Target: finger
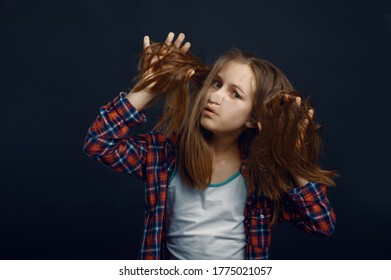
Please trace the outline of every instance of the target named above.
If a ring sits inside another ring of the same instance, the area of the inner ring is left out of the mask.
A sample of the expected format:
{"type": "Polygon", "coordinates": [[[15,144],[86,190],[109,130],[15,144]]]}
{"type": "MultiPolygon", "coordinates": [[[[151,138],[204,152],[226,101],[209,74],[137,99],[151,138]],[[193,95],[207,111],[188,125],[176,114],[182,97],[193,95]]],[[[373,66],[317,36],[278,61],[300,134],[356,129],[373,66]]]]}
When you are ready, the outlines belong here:
{"type": "Polygon", "coordinates": [[[308,117],[309,115],[310,119],[312,119],[314,114],[314,110],[311,108],[308,112],[308,117]]]}
{"type": "Polygon", "coordinates": [[[307,118],[300,123],[298,124],[299,134],[296,144],[298,148],[300,148],[304,139],[307,127],[309,123],[309,121],[307,118]]]}
{"type": "Polygon", "coordinates": [[[181,48],[180,47],[182,43],[185,38],[185,34],[184,33],[180,33],[174,43],[174,44],[177,48],[181,48]]]}
{"type": "Polygon", "coordinates": [[[194,75],[195,71],[193,69],[189,69],[186,73],[186,79],[188,80],[194,75]]]}
{"type": "Polygon", "coordinates": [[[191,46],[190,42],[186,42],[181,49],[185,54],[188,50],[189,50],[191,46]]]}
{"type": "Polygon", "coordinates": [[[150,46],[150,40],[148,36],[144,36],[143,42],[143,46],[144,50],[147,50],[145,51],[151,52],[151,49],[149,48],[150,46]]]}
{"type": "Polygon", "coordinates": [[[169,49],[173,39],[175,36],[176,35],[172,32],[170,32],[167,36],[165,40],[164,44],[161,48],[161,49],[160,53],[164,55],[168,52],[169,49]]]}
{"type": "Polygon", "coordinates": [[[302,130],[304,132],[308,126],[309,122],[309,119],[305,118],[307,119],[304,119],[300,125],[300,127],[302,130]]]}
{"type": "Polygon", "coordinates": [[[309,120],[307,119],[306,118],[303,122],[304,131],[306,129],[309,123],[309,120]]]}
{"type": "Polygon", "coordinates": [[[283,102],[280,104],[283,104],[285,102],[290,102],[295,101],[295,102],[299,107],[301,104],[301,97],[297,96],[294,96],[290,94],[284,94],[283,98],[283,102]]]}
{"type": "Polygon", "coordinates": [[[175,35],[173,32],[170,32],[166,38],[165,43],[167,46],[171,45],[173,39],[175,35]]]}

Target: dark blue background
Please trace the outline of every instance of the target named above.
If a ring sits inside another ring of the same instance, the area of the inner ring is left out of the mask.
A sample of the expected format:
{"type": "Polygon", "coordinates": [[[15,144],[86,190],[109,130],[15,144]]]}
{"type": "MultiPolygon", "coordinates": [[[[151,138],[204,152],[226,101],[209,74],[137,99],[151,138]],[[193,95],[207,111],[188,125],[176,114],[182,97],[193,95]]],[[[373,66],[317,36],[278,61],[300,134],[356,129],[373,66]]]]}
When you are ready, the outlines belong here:
{"type": "MultiPolygon", "coordinates": [[[[391,202],[389,130],[391,39],[391,1],[249,1],[95,1],[91,0],[69,1],[10,1],[0,1],[0,51],[1,55],[0,112],[0,259],[136,259],[143,224],[143,186],[140,181],[118,174],[88,158],[81,150],[87,130],[97,115],[100,107],[113,99],[121,91],[131,88],[131,80],[137,73],[137,54],[142,48],[142,37],[148,34],[154,41],[162,41],[169,31],[185,33],[192,44],[191,51],[209,64],[231,46],[257,53],[271,61],[284,71],[296,88],[312,98],[317,120],[323,124],[324,154],[321,161],[328,169],[337,169],[342,175],[337,181],[337,188],[329,188],[329,197],[337,213],[337,227],[333,237],[323,238],[311,236],[286,223],[279,225],[272,233],[272,259],[391,259],[391,202]]],[[[150,108],[148,124],[137,131],[147,131],[153,126],[157,111],[150,108]]]]}

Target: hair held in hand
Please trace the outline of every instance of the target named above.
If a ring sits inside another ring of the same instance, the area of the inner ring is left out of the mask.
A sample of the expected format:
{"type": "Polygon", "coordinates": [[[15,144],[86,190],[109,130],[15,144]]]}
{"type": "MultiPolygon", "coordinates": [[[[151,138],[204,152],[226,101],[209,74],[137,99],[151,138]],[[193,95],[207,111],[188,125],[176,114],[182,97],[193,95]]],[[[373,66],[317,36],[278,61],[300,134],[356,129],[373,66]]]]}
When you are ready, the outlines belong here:
{"type": "MultiPolygon", "coordinates": [[[[335,182],[331,178],[338,175],[336,171],[330,171],[322,169],[319,165],[318,160],[322,145],[320,134],[321,125],[315,122],[314,118],[309,118],[308,112],[312,107],[307,97],[299,106],[295,102],[295,98],[301,94],[294,90],[286,90],[278,92],[265,98],[263,104],[256,109],[262,124],[262,128],[259,134],[252,143],[251,152],[248,159],[247,172],[250,179],[248,183],[250,191],[256,191],[268,197],[273,201],[275,210],[281,209],[282,205],[280,205],[283,197],[292,187],[292,174],[299,176],[309,181],[317,182],[329,186],[335,186],[335,182]],[[285,99],[286,94],[290,94],[288,100],[285,99]]],[[[278,217],[274,214],[272,222],[276,222],[278,217]]]]}
{"type": "Polygon", "coordinates": [[[153,43],[141,54],[138,67],[139,73],[135,78],[138,82],[132,91],[138,91],[148,89],[152,93],[156,94],[156,98],[151,101],[146,107],[150,107],[162,98],[165,98],[162,117],[155,128],[164,132],[167,137],[174,133],[178,134],[182,131],[185,119],[192,99],[198,91],[200,86],[206,78],[209,72],[209,67],[201,62],[200,60],[189,52],[185,53],[173,45],[168,46],[163,43],[153,43]],[[195,73],[189,78],[191,70],[195,73]],[[153,59],[156,57],[160,59],[153,59]]]}

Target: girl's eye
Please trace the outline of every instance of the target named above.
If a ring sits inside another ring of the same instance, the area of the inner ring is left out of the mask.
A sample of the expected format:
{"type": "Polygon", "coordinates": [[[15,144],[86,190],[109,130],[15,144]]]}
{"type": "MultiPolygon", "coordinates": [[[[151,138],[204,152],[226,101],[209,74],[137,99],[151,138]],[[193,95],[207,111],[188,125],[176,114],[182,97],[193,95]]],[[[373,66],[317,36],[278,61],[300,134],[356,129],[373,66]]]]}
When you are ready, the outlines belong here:
{"type": "Polygon", "coordinates": [[[234,91],[233,94],[234,97],[240,99],[241,97],[239,93],[238,95],[238,93],[234,91]]]}
{"type": "Polygon", "coordinates": [[[221,87],[221,83],[219,81],[215,81],[211,84],[214,86],[212,87],[219,88],[221,87]]]}

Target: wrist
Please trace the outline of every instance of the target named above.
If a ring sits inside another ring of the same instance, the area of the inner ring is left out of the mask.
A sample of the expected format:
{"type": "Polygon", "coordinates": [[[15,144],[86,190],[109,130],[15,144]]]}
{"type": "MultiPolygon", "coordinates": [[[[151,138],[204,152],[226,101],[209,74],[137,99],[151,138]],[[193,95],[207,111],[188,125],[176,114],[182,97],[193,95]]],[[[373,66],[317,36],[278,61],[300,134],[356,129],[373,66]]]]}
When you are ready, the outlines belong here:
{"type": "Polygon", "coordinates": [[[156,95],[153,94],[147,91],[143,90],[135,92],[134,92],[131,90],[127,95],[126,97],[132,104],[136,109],[138,112],[144,109],[144,108],[156,95]]]}
{"type": "Polygon", "coordinates": [[[309,181],[300,176],[297,176],[293,175],[292,177],[294,182],[296,186],[300,186],[298,187],[304,186],[309,183],[309,181]]]}

